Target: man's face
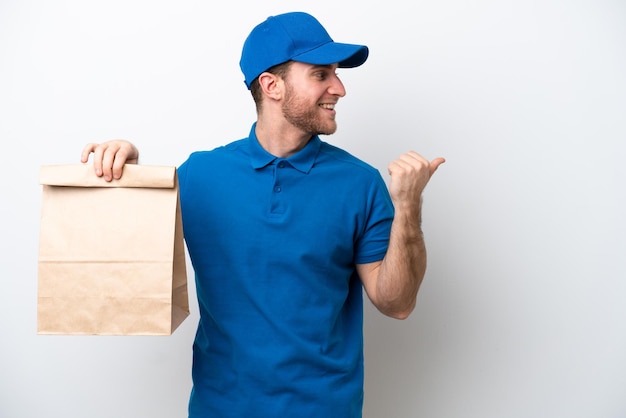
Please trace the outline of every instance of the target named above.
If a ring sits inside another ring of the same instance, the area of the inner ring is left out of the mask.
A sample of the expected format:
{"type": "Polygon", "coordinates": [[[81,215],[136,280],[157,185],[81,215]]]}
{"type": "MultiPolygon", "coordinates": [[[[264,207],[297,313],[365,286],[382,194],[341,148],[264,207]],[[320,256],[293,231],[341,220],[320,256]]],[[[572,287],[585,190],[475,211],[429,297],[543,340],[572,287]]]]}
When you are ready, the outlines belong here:
{"type": "Polygon", "coordinates": [[[288,75],[284,78],[285,88],[285,95],[282,107],[283,117],[294,126],[309,134],[321,134],[330,135],[336,131],[337,125],[335,120],[336,112],[334,108],[339,98],[345,95],[345,88],[336,74],[337,65],[319,66],[295,62],[290,66],[288,75]]]}

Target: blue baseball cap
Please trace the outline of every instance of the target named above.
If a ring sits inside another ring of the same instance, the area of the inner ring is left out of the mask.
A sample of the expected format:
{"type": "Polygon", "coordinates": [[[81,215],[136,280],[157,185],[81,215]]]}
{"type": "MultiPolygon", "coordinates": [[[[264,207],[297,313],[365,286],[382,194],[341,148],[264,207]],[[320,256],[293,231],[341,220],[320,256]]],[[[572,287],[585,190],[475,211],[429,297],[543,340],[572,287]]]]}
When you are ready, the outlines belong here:
{"type": "Polygon", "coordinates": [[[316,65],[327,65],[337,63],[340,68],[351,68],[358,67],[366,61],[369,51],[367,46],[341,43],[334,42],[325,29],[315,17],[303,12],[291,12],[270,17],[255,27],[248,36],[244,43],[240,62],[240,66],[245,78],[244,82],[249,90],[252,81],[265,71],[274,66],[291,60],[316,65]]]}

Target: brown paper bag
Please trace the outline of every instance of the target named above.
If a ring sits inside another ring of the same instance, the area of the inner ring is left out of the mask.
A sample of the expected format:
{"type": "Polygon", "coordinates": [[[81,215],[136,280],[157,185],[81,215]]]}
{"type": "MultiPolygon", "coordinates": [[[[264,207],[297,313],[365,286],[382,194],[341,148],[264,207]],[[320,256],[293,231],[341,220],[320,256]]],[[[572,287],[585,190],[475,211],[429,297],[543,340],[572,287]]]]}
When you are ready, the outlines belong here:
{"type": "Polygon", "coordinates": [[[144,335],[171,335],[189,314],[186,266],[176,167],[125,165],[122,179],[109,182],[95,175],[92,164],[41,166],[42,199],[38,269],[38,291],[37,334],[144,335]]]}

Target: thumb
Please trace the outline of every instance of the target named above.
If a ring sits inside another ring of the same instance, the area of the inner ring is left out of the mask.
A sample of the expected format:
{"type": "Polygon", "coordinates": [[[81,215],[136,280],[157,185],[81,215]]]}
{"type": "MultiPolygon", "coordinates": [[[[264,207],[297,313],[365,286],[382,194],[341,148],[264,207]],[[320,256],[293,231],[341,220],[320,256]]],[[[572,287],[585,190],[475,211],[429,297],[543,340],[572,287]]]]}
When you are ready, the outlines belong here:
{"type": "Polygon", "coordinates": [[[446,161],[443,157],[439,157],[434,159],[430,162],[430,176],[431,176],[435,173],[439,166],[445,162],[446,161]]]}

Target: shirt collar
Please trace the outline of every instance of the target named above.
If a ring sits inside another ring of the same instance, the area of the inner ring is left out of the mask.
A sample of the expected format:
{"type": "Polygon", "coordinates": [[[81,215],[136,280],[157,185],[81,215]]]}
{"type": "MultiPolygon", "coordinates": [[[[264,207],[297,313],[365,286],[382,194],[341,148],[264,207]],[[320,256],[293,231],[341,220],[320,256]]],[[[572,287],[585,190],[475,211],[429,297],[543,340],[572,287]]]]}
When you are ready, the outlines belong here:
{"type": "Polygon", "coordinates": [[[302,150],[287,158],[283,159],[277,157],[269,153],[260,144],[255,134],[256,121],[252,126],[249,136],[250,150],[250,158],[251,164],[254,169],[260,169],[270,164],[276,160],[285,160],[296,169],[306,174],[310,171],[315,162],[321,146],[321,141],[318,135],[312,137],[302,150]]]}

